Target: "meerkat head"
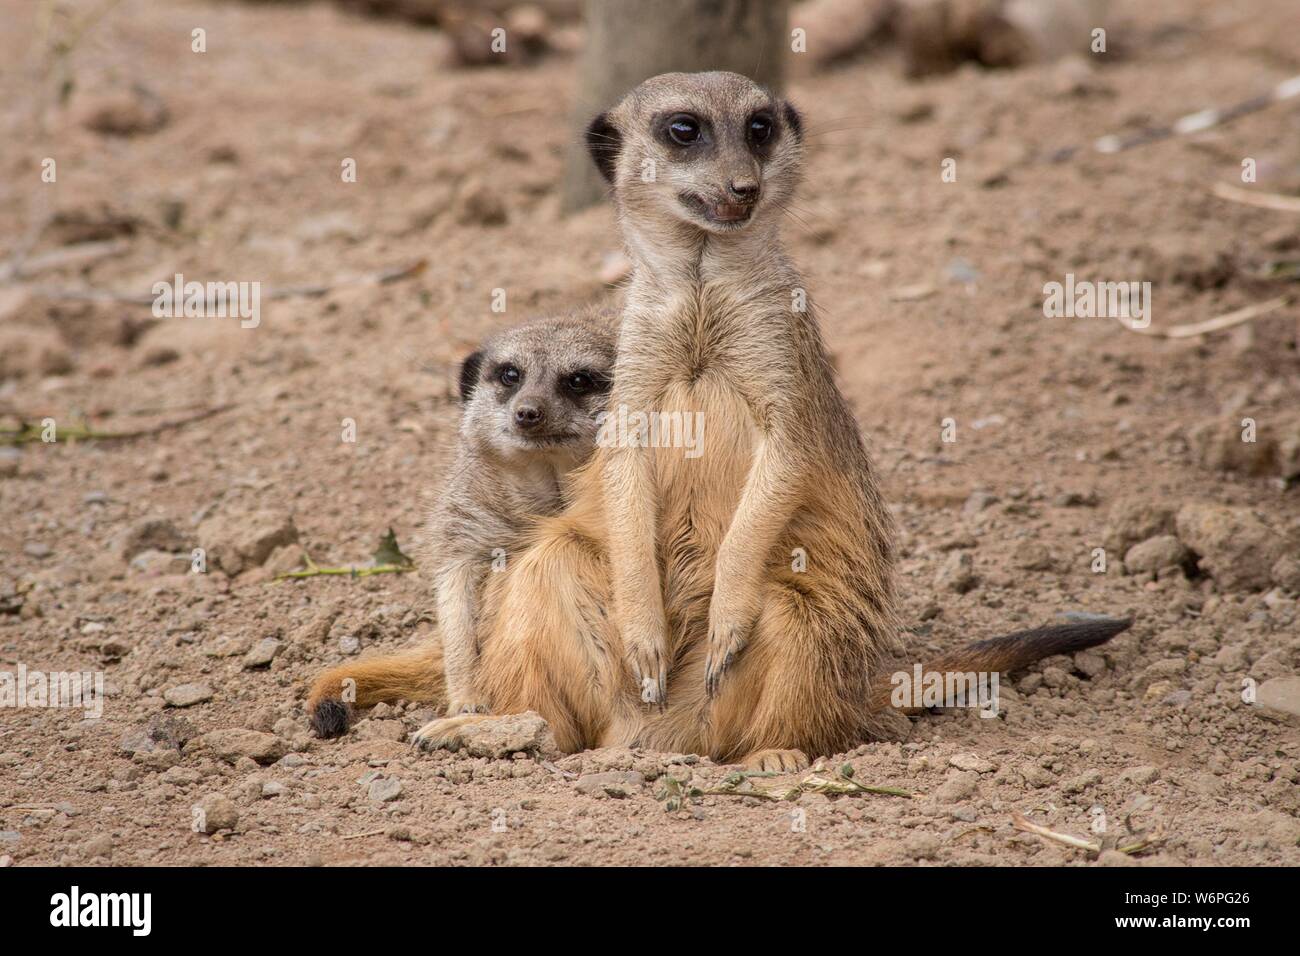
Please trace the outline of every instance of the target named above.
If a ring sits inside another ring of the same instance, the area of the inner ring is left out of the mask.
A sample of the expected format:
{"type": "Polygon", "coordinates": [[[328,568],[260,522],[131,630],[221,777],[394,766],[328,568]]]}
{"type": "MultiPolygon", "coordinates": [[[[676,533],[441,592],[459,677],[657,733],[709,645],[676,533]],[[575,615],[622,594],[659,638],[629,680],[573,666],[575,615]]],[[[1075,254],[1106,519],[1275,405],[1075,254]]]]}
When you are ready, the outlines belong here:
{"type": "Polygon", "coordinates": [[[496,333],[461,364],[460,389],[465,408],[460,434],[480,447],[508,457],[538,453],[583,458],[593,449],[598,428],[596,417],[603,410],[611,384],[616,351],[615,335],[609,322],[595,315],[534,321],[496,333]]]}
{"type": "Polygon", "coordinates": [[[617,106],[593,119],[585,132],[588,149],[601,174],[613,185],[617,201],[627,214],[662,212],[713,234],[740,231],[787,200],[797,185],[801,169],[802,145],[801,117],[794,107],[742,75],[724,72],[662,74],[647,80],[631,91],[617,106]]]}

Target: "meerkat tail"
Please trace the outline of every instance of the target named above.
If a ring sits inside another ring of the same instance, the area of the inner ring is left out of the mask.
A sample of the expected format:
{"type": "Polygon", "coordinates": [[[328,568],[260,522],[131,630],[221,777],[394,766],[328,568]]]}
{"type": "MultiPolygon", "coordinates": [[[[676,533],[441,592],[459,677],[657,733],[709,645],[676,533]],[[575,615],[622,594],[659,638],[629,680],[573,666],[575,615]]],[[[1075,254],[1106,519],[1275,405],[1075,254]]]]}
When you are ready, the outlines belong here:
{"type": "MultiPolygon", "coordinates": [[[[1105,643],[1131,626],[1133,620],[1103,617],[1081,617],[1071,623],[1025,630],[973,643],[923,664],[922,671],[927,674],[1014,672],[1044,658],[1060,654],[1069,654],[1105,643]]],[[[883,675],[873,681],[869,692],[868,711],[874,713],[891,706],[891,696],[895,686],[891,675],[883,675]]],[[[925,708],[899,708],[906,714],[920,714],[925,708]]]]}
{"type": "Polygon", "coordinates": [[[445,699],[446,692],[441,643],[430,641],[406,651],[365,659],[331,668],[316,679],[308,699],[307,708],[312,729],[317,736],[324,738],[339,736],[348,729],[353,708],[366,708],[378,703],[405,700],[421,702],[437,702],[445,699]]]}

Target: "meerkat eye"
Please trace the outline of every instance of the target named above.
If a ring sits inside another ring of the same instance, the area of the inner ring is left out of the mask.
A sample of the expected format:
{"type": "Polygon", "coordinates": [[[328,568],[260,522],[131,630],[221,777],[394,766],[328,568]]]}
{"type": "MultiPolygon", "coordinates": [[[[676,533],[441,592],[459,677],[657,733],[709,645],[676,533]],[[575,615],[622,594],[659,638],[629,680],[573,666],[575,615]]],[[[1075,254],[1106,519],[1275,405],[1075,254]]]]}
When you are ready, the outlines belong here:
{"type": "Polygon", "coordinates": [[[589,370],[579,370],[564,376],[561,380],[562,387],[572,395],[579,396],[607,391],[611,382],[608,377],[600,372],[589,370]]]}
{"type": "Polygon", "coordinates": [[[512,386],[519,384],[522,378],[522,372],[515,366],[507,364],[502,367],[498,373],[499,380],[503,385],[512,386]]]}
{"type": "Polygon", "coordinates": [[[748,134],[752,142],[758,145],[764,145],[771,137],[773,126],[771,118],[764,114],[757,114],[749,119],[748,134]]]}
{"type": "Polygon", "coordinates": [[[698,142],[702,133],[698,119],[688,114],[677,114],[669,118],[667,129],[669,137],[677,145],[688,146],[698,142]]]}
{"type": "Polygon", "coordinates": [[[583,394],[590,390],[594,384],[590,376],[583,372],[575,372],[565,377],[564,382],[564,387],[574,394],[583,394]]]}

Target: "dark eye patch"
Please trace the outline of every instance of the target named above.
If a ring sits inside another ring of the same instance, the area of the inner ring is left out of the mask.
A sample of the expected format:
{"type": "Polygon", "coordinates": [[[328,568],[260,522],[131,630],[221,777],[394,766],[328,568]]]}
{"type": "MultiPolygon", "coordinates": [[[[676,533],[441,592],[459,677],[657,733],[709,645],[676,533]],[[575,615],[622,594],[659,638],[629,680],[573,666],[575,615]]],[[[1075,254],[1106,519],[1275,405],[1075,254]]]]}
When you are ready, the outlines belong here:
{"type": "Polygon", "coordinates": [[[707,145],[712,142],[712,130],[707,120],[694,114],[683,112],[673,112],[657,117],[655,123],[660,139],[668,145],[676,149],[687,150],[707,145]]]}
{"type": "Polygon", "coordinates": [[[796,141],[802,142],[803,138],[803,123],[802,116],[798,110],[788,102],[783,103],[783,112],[784,120],[786,125],[792,133],[796,141]]]}
{"type": "Polygon", "coordinates": [[[748,120],[746,128],[746,138],[753,148],[761,149],[772,142],[776,133],[776,127],[772,115],[766,110],[760,110],[751,115],[748,120]]]}
{"type": "Polygon", "coordinates": [[[523,380],[523,371],[513,363],[506,362],[497,364],[493,369],[491,375],[492,380],[504,386],[511,388],[518,386],[523,380]]]}
{"type": "Polygon", "coordinates": [[[578,369],[559,376],[559,386],[562,392],[573,397],[580,397],[591,394],[599,394],[609,390],[611,383],[609,376],[599,371],[590,369],[578,369]]]}

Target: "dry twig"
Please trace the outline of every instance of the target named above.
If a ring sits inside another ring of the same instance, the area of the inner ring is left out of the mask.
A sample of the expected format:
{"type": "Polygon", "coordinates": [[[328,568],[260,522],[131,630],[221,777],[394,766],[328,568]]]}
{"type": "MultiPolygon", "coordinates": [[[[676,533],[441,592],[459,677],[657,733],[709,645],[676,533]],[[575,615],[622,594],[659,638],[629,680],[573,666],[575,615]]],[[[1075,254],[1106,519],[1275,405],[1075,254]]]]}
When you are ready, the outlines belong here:
{"type": "Polygon", "coordinates": [[[707,796],[727,796],[750,797],[773,802],[794,802],[805,793],[820,793],[830,795],[854,795],[869,794],[911,798],[914,794],[897,788],[862,785],[853,779],[853,766],[846,763],[839,768],[835,777],[829,778],[813,772],[791,787],[770,789],[754,786],[752,779],[777,776],[775,772],[737,771],[728,775],[717,787],[705,788],[685,786],[682,782],[670,776],[664,777],[658,795],[669,811],[679,809],[686,799],[707,796]]]}
{"type": "MultiPolygon", "coordinates": [[[[1066,846],[1098,854],[1106,847],[1101,843],[1053,830],[1033,823],[1019,813],[1012,813],[1012,822],[1017,829],[1066,846]]],[[[1124,844],[1117,843],[1114,849],[1129,856],[1154,846],[1163,840],[1163,832],[1158,829],[1150,834],[1140,833],[1131,835],[1131,842],[1124,844]]]]}
{"type": "Polygon", "coordinates": [[[1300,197],[1296,197],[1247,189],[1223,183],[1216,183],[1210,191],[1217,197],[1232,202],[1276,211],[1300,213],[1300,197]]]}
{"type": "Polygon", "coordinates": [[[1188,338],[1224,330],[1272,313],[1291,304],[1291,297],[1286,295],[1249,306],[1200,322],[1166,328],[1138,328],[1126,323],[1122,318],[1116,317],[1120,325],[1130,332],[1159,338],[1174,339],[1188,338]]]}

